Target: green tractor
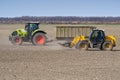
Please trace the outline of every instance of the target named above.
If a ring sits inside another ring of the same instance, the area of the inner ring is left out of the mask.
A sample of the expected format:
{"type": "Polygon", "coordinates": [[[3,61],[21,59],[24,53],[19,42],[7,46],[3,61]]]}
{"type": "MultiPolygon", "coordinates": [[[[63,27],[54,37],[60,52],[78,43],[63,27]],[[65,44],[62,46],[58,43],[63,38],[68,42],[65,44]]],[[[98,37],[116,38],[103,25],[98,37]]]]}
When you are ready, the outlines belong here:
{"type": "Polygon", "coordinates": [[[47,33],[39,29],[39,23],[33,22],[29,22],[31,23],[27,23],[25,26],[25,29],[18,29],[12,32],[9,36],[9,40],[10,40],[12,44],[18,45],[22,45],[22,42],[32,42],[33,45],[45,45],[47,39],[46,34],[47,33]]]}

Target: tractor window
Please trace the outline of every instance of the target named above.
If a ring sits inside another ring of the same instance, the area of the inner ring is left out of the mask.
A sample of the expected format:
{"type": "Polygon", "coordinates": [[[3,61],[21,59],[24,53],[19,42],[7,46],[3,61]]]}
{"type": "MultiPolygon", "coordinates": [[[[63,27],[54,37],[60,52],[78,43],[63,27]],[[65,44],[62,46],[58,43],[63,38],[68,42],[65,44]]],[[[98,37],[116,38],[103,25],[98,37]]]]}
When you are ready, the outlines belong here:
{"type": "Polygon", "coordinates": [[[30,24],[30,32],[31,32],[39,28],[37,24],[30,24]]]}
{"type": "Polygon", "coordinates": [[[103,42],[104,38],[104,36],[105,36],[103,31],[97,30],[96,30],[92,32],[90,36],[90,41],[93,43],[99,43],[103,42]]]}
{"type": "Polygon", "coordinates": [[[30,38],[33,31],[37,30],[38,28],[39,30],[39,24],[35,23],[27,23],[26,27],[25,25],[25,29],[27,32],[27,37],[30,38]]]}
{"type": "Polygon", "coordinates": [[[94,31],[91,36],[91,38],[97,38],[97,37],[99,33],[99,31],[94,31]]]}

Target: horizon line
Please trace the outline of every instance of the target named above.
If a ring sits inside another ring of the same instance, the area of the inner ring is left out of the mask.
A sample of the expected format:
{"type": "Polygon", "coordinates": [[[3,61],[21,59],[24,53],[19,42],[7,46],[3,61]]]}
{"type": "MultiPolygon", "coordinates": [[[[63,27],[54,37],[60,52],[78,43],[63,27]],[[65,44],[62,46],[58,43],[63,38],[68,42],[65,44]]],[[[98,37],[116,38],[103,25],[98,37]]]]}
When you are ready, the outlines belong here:
{"type": "Polygon", "coordinates": [[[120,16],[17,16],[11,17],[13,16],[9,17],[11,16],[8,17],[6,16],[7,17],[3,16],[5,17],[0,16],[0,18],[14,18],[27,17],[120,17],[120,16]]]}

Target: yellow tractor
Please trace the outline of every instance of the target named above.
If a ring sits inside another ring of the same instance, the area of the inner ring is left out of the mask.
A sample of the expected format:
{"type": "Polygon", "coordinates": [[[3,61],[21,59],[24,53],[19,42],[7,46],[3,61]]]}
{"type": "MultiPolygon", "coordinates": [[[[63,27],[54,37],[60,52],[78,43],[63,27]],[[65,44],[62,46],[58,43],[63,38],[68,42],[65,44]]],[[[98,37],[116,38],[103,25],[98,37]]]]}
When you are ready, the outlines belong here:
{"type": "Polygon", "coordinates": [[[113,47],[117,46],[116,45],[116,38],[113,36],[105,36],[104,30],[96,29],[95,29],[91,31],[89,36],[85,37],[87,36],[78,36],[74,37],[74,38],[71,42],[67,42],[63,44],[60,44],[66,47],[70,47],[71,48],[75,46],[76,49],[84,50],[88,50],[88,48],[99,48],[101,50],[113,50],[113,47]]]}

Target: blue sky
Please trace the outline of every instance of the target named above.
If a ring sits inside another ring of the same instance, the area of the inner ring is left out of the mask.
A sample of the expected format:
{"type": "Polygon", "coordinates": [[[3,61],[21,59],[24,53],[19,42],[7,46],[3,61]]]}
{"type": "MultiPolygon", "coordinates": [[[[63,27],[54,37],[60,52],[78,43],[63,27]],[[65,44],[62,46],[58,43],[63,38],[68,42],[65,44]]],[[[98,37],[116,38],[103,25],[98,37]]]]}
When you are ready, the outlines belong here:
{"type": "Polygon", "coordinates": [[[0,0],[0,17],[12,17],[29,16],[84,16],[82,17],[91,16],[120,16],[120,0],[0,0]]]}

